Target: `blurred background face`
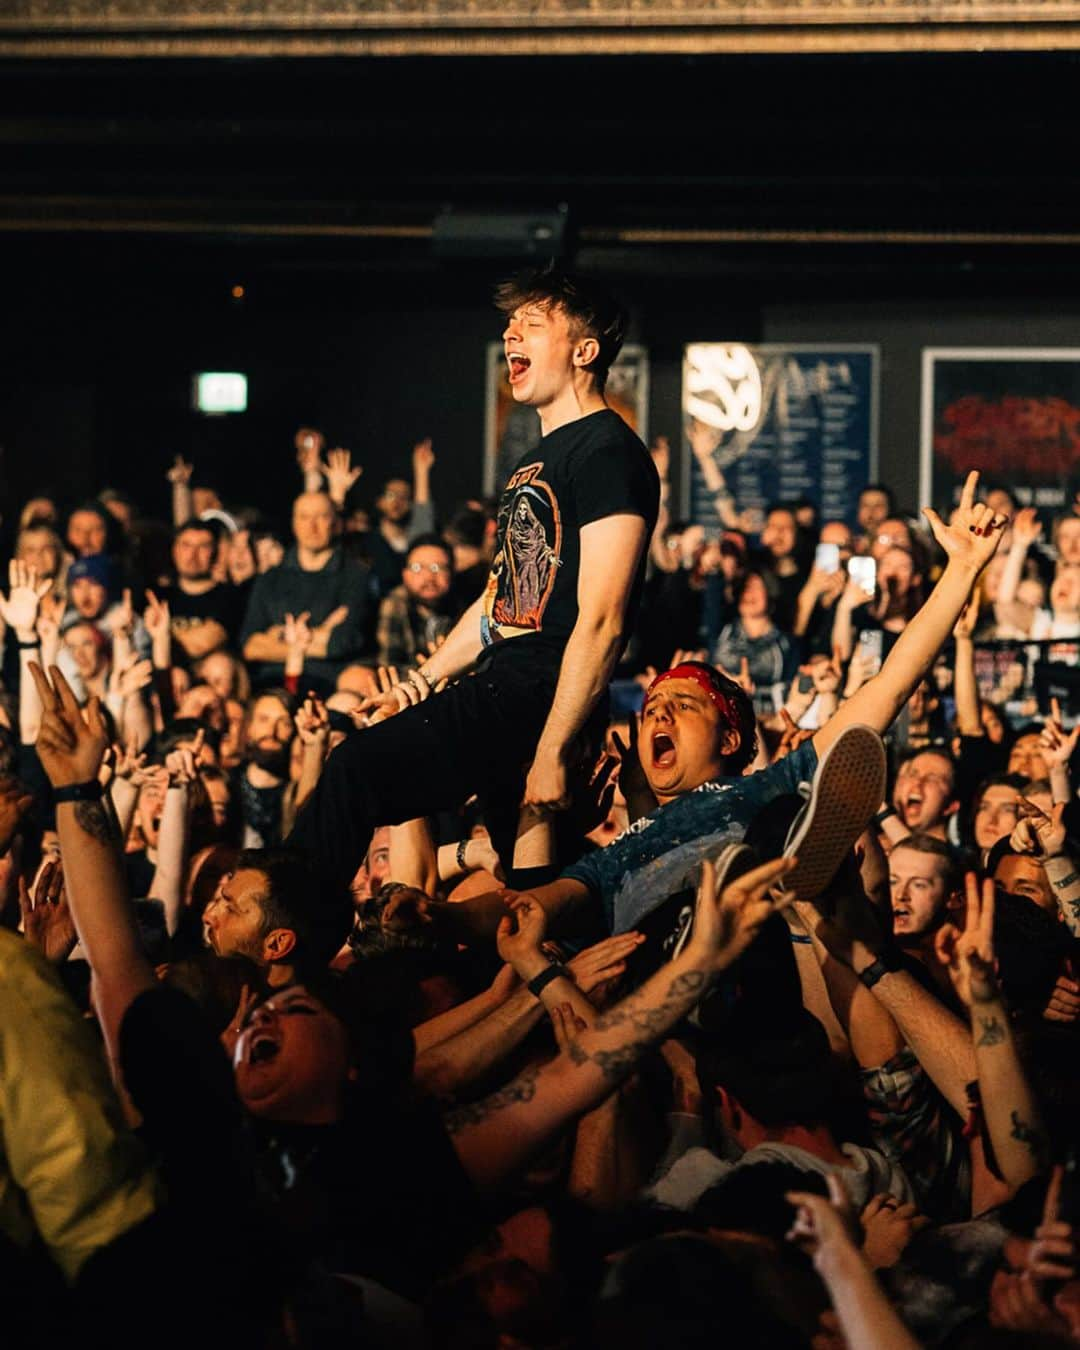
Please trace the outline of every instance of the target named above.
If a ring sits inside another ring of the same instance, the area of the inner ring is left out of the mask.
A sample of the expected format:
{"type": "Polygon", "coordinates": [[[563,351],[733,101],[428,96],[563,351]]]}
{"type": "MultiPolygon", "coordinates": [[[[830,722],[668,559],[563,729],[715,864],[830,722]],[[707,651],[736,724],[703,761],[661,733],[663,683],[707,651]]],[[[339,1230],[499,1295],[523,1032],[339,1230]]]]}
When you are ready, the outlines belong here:
{"type": "Polygon", "coordinates": [[[1049,777],[1049,768],[1042,753],[1039,734],[1034,731],[1018,737],[1011,748],[1007,768],[1008,774],[1016,773],[1030,780],[1040,780],[1049,777]]]}
{"type": "Polygon", "coordinates": [[[20,537],[17,554],[19,560],[34,568],[40,578],[55,578],[59,569],[59,553],[52,533],[47,530],[27,530],[20,537]]]}
{"type": "Polygon", "coordinates": [[[173,562],[179,577],[191,580],[203,580],[209,577],[215,553],[215,538],[208,530],[184,530],[175,540],[173,546],[173,562]]]}
{"type": "Polygon", "coordinates": [[[851,532],[847,525],[838,521],[830,521],[825,523],[820,532],[820,543],[836,545],[839,550],[841,564],[846,564],[853,552],[853,541],[851,532]]]}
{"type": "Polygon", "coordinates": [[[888,518],[879,526],[870,548],[871,556],[880,563],[889,551],[895,549],[905,550],[910,554],[912,543],[910,530],[904,521],[894,518],[888,518]]]}
{"type": "Polygon", "coordinates": [[[1050,590],[1050,607],[1055,614],[1074,614],[1080,611],[1080,566],[1071,565],[1059,566],[1050,590]]]}
{"type": "Polygon", "coordinates": [[[1011,894],[1023,896],[1040,907],[1053,913],[1057,908],[1054,896],[1041,863],[1033,857],[1025,855],[1006,855],[1000,859],[994,874],[995,883],[1011,894]]]}
{"type": "Polygon", "coordinates": [[[768,615],[768,593],[764,582],[761,577],[755,574],[748,577],[744,586],[738,607],[741,618],[760,618],[768,615]]]}
{"type": "Polygon", "coordinates": [[[421,602],[436,603],[449,593],[452,578],[450,558],[446,551],[434,545],[425,545],[409,551],[407,563],[403,569],[403,581],[408,593],[421,602]]]}
{"type": "Polygon", "coordinates": [[[887,517],[889,509],[888,499],[884,492],[874,489],[868,489],[860,495],[857,513],[858,526],[866,533],[874,533],[887,517]]]}
{"type": "Polygon", "coordinates": [[[330,499],[321,493],[307,493],[298,498],[294,506],[292,521],[294,535],[299,546],[314,552],[320,552],[330,547],[333,535],[334,513],[330,499]]]}
{"type": "Polygon", "coordinates": [[[69,596],[72,605],[81,616],[88,619],[96,619],[104,613],[108,597],[106,589],[90,577],[80,577],[70,585],[69,596]]]}
{"type": "Polygon", "coordinates": [[[1070,564],[1080,563],[1080,517],[1071,517],[1063,520],[1058,528],[1056,536],[1056,545],[1061,561],[1070,564]]]}
{"type": "Polygon", "coordinates": [[[916,574],[911,556],[901,548],[896,547],[886,550],[880,559],[877,577],[880,589],[897,598],[902,598],[908,595],[916,579],[916,574]]]}
{"type": "Polygon", "coordinates": [[[976,807],[974,830],[977,845],[982,849],[990,849],[1000,839],[1009,836],[1017,823],[1019,792],[1008,784],[995,784],[985,789],[976,807]]]}
{"type": "Polygon", "coordinates": [[[408,482],[402,479],[395,479],[387,482],[376,504],[378,510],[381,516],[395,523],[405,520],[412,508],[412,489],[408,482]]]}
{"type": "Polygon", "coordinates": [[[281,750],[291,742],[293,731],[293,723],[289,711],[273,696],[264,696],[257,699],[253,707],[247,733],[248,745],[267,750],[281,750]]]}
{"type": "Polygon", "coordinates": [[[72,657],[79,675],[84,679],[94,678],[104,669],[106,662],[106,650],[104,640],[90,624],[76,624],[67,631],[64,637],[64,643],[72,657]]]}
{"type": "Polygon", "coordinates": [[[762,546],[769,551],[775,559],[785,558],[794,552],[797,536],[796,523],[793,515],[784,509],[769,512],[761,538],[762,546]]]}
{"type": "Polygon", "coordinates": [[[76,556],[88,556],[105,552],[106,528],[104,522],[96,512],[79,510],[72,514],[68,528],[68,542],[76,556]]]}

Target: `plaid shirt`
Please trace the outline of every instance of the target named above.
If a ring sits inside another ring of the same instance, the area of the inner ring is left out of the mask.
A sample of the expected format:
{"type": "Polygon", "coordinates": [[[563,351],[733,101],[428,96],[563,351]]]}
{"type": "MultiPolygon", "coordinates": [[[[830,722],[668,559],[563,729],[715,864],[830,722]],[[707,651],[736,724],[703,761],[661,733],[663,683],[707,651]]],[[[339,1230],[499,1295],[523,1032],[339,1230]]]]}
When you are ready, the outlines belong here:
{"type": "Polygon", "coordinates": [[[399,585],[381,601],[378,617],[377,628],[378,664],[408,668],[427,658],[434,642],[448,633],[454,623],[448,615],[434,613],[418,603],[408,592],[404,585],[399,585]]]}
{"type": "Polygon", "coordinates": [[[911,1049],[906,1046],[882,1066],[861,1071],[863,1093],[868,1106],[872,1136],[876,1147],[888,1158],[903,1168],[911,1183],[921,1210],[941,1222],[970,1218],[971,1180],[969,1151],[963,1136],[963,1124],[944,1102],[911,1049]]]}

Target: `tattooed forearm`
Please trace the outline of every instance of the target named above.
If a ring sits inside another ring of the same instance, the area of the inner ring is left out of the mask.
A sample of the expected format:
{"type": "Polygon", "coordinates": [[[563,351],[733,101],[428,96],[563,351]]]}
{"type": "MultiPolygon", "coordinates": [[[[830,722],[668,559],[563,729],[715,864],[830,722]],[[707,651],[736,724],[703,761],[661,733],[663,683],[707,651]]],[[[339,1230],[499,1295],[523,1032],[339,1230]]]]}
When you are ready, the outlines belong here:
{"type": "Polygon", "coordinates": [[[1010,1112],[1011,1126],[1010,1133],[1011,1137],[1024,1145],[1035,1159],[1041,1160],[1044,1156],[1046,1148],[1046,1140],[1041,1130],[1023,1120],[1015,1109],[1010,1112]]]}
{"type": "Polygon", "coordinates": [[[114,839],[113,827],[102,801],[79,801],[74,804],[74,813],[76,822],[85,833],[99,842],[108,843],[114,839]]]}
{"type": "Polygon", "coordinates": [[[1006,1039],[1006,1033],[1000,1021],[995,1015],[977,1017],[977,1021],[982,1033],[976,1041],[977,1047],[998,1045],[1006,1039]]]}
{"type": "Polygon", "coordinates": [[[621,1027],[626,1027],[631,1038],[622,1042],[590,1050],[580,1039],[569,1044],[567,1054],[572,1063],[579,1066],[592,1062],[609,1081],[618,1082],[632,1070],[645,1051],[671,1028],[698,1000],[708,983],[708,975],[701,971],[687,971],[672,980],[660,1003],[650,1007],[645,1004],[645,989],[630,997],[609,1013],[599,1018],[588,1034],[590,1038],[621,1027]]]}
{"type": "Polygon", "coordinates": [[[594,1025],[594,1031],[602,1032],[628,1023],[640,1031],[661,1032],[669,1025],[670,1003],[686,998],[696,999],[708,979],[702,971],[689,971],[677,977],[670,985],[663,1002],[657,1007],[642,1007],[640,994],[633,995],[609,1012],[600,1016],[594,1025]]]}
{"type": "Polygon", "coordinates": [[[512,1105],[532,1101],[536,1091],[536,1082],[540,1072],[540,1066],[534,1066],[524,1072],[506,1087],[479,1102],[468,1104],[444,1116],[444,1124],[448,1134],[455,1135],[468,1126],[479,1124],[498,1112],[512,1105]]]}

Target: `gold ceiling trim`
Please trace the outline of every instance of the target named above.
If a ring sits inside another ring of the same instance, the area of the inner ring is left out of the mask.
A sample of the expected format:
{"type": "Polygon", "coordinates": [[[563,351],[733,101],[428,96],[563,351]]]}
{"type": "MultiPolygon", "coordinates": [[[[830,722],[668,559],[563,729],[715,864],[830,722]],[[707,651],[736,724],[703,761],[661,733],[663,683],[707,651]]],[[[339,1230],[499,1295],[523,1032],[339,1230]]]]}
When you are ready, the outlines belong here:
{"type": "Polygon", "coordinates": [[[1080,49],[1080,0],[710,0],[416,0],[0,0],[0,55],[9,56],[391,56],[697,54],[732,52],[853,52],[1080,49]]]}

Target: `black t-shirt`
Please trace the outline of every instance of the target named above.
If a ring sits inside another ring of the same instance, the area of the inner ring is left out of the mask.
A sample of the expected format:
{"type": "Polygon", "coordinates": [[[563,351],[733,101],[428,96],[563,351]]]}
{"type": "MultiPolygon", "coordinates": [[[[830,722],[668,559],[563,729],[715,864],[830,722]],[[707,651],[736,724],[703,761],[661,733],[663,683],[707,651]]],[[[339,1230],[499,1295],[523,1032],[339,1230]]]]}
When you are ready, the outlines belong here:
{"type": "MultiPolygon", "coordinates": [[[[486,644],[527,635],[541,635],[561,648],[576,623],[581,528],[616,513],[643,517],[649,537],[658,513],[659,483],[656,470],[642,442],[614,411],[604,409],[555,429],[523,457],[506,484],[499,506],[497,550],[484,596],[483,637],[486,644]]],[[[625,622],[628,633],[634,624],[644,568],[644,553],[625,622]]]]}
{"type": "Polygon", "coordinates": [[[246,602],[246,589],[228,584],[218,584],[202,594],[194,595],[185,593],[178,585],[171,586],[162,593],[162,598],[169,602],[173,634],[178,636],[182,631],[212,620],[222,625],[228,635],[230,646],[236,646],[246,602]]]}

